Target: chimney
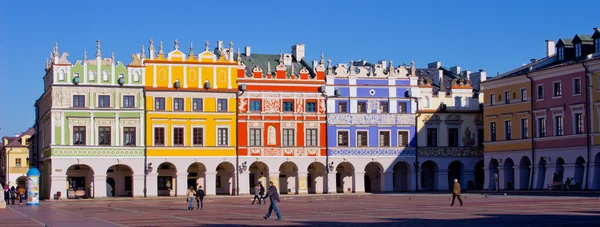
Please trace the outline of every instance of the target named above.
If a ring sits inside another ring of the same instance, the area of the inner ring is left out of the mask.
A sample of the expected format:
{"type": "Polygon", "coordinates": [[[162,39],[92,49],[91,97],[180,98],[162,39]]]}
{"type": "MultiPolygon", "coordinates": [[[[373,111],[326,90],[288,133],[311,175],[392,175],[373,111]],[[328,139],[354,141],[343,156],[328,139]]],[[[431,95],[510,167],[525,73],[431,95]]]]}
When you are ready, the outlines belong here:
{"type": "Polygon", "coordinates": [[[469,80],[471,80],[471,71],[469,70],[465,70],[464,73],[464,77],[465,77],[469,80]]]}
{"type": "Polygon", "coordinates": [[[451,72],[455,74],[460,76],[461,69],[460,66],[453,66],[455,67],[451,67],[450,70],[451,72]]]}
{"type": "Polygon", "coordinates": [[[438,82],[440,90],[444,89],[443,84],[443,70],[439,69],[441,70],[438,70],[438,82]]]}
{"type": "Polygon", "coordinates": [[[285,66],[291,66],[292,62],[292,55],[294,54],[285,53],[283,56],[283,61],[285,66]]]}
{"type": "Polygon", "coordinates": [[[383,60],[379,61],[378,60],[378,64],[381,64],[383,68],[387,67],[388,66],[387,61],[383,60]]]}
{"type": "Polygon", "coordinates": [[[303,44],[297,44],[293,46],[292,47],[292,54],[296,61],[301,61],[301,59],[305,57],[305,45],[303,44]]]}
{"type": "Polygon", "coordinates": [[[546,56],[549,57],[553,55],[555,55],[555,41],[553,40],[546,40],[546,56]]]}
{"type": "Polygon", "coordinates": [[[441,67],[441,62],[437,61],[435,62],[429,63],[428,65],[428,69],[439,69],[437,68],[441,67]]]}
{"type": "Polygon", "coordinates": [[[479,77],[480,82],[482,82],[486,81],[487,74],[486,73],[484,70],[485,69],[481,69],[479,70],[480,74],[480,79],[479,77]]]}
{"type": "Polygon", "coordinates": [[[251,47],[250,46],[246,46],[245,48],[245,52],[244,55],[249,57],[251,54],[251,47]]]}
{"type": "Polygon", "coordinates": [[[218,50],[222,50],[223,48],[223,42],[224,41],[220,40],[218,42],[217,48],[218,50]]]}

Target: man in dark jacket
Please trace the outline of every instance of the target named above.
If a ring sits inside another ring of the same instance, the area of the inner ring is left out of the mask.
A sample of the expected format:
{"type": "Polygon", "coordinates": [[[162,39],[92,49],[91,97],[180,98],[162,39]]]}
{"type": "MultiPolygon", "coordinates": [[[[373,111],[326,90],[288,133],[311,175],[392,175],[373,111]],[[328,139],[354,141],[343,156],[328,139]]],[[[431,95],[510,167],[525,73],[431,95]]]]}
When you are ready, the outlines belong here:
{"type": "Polygon", "coordinates": [[[453,206],[456,198],[458,198],[459,201],[461,206],[463,205],[460,194],[461,190],[460,184],[459,184],[457,179],[454,179],[454,184],[452,194],[452,201],[451,206],[453,206]]]}
{"type": "Polygon", "coordinates": [[[260,203],[261,198],[263,200],[263,204],[267,205],[266,204],[266,196],[264,196],[265,194],[265,189],[261,182],[260,181],[258,182],[260,187],[259,194],[260,198],[259,200],[259,205],[260,203]]]}
{"type": "Polygon", "coordinates": [[[203,210],[203,198],[205,197],[205,193],[201,186],[200,185],[196,193],[197,209],[203,210]]]}
{"type": "Polygon", "coordinates": [[[277,204],[280,200],[279,198],[279,194],[276,187],[274,186],[272,181],[270,181],[268,190],[266,196],[270,198],[270,206],[268,212],[264,217],[266,221],[270,216],[274,209],[277,216],[277,221],[281,221],[283,219],[282,218],[278,209],[277,204]]]}

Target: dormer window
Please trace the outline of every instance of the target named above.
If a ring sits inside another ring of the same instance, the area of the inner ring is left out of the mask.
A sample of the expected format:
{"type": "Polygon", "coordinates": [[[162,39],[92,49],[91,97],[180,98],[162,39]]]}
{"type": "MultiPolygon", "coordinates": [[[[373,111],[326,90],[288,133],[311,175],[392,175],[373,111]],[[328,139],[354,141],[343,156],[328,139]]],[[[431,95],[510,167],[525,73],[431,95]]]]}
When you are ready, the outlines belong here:
{"type": "Polygon", "coordinates": [[[600,53],[600,38],[598,38],[594,40],[595,52],[596,53],[600,53]]]}
{"type": "Polygon", "coordinates": [[[558,60],[560,61],[564,60],[564,47],[561,47],[557,48],[557,50],[558,60]]]}
{"type": "Polygon", "coordinates": [[[582,52],[581,51],[581,43],[576,43],[575,46],[576,57],[580,57],[582,52]]]}

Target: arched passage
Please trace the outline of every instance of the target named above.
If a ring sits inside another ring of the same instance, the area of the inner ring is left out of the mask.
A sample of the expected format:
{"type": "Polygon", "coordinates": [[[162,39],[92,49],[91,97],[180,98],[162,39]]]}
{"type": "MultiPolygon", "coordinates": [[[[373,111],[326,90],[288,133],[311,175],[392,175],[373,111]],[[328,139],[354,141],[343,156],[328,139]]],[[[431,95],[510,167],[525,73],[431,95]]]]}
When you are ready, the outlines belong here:
{"type": "Polygon", "coordinates": [[[308,167],[307,183],[308,193],[311,194],[323,193],[325,190],[325,176],[326,170],[324,164],[323,164],[319,162],[312,162],[308,167]]]}
{"type": "Polygon", "coordinates": [[[489,163],[488,170],[489,168],[489,172],[488,176],[490,180],[489,179],[488,189],[491,190],[496,190],[499,185],[498,185],[500,182],[498,178],[499,178],[499,172],[498,168],[499,164],[497,160],[493,158],[492,158],[489,163]]]}
{"type": "Polygon", "coordinates": [[[504,162],[503,168],[504,174],[503,185],[504,183],[504,190],[514,190],[514,163],[512,159],[511,158],[507,158],[504,162]]]}
{"type": "Polygon", "coordinates": [[[122,164],[117,164],[119,165],[114,165],[108,168],[106,174],[107,174],[106,183],[106,193],[107,197],[133,197],[133,170],[129,166],[122,164]]]}
{"type": "Polygon", "coordinates": [[[481,161],[477,162],[475,166],[475,189],[479,190],[483,190],[485,181],[485,177],[484,162],[482,159],[481,161]]]}
{"type": "Polygon", "coordinates": [[[552,180],[555,182],[564,182],[563,178],[564,172],[564,163],[565,163],[563,158],[559,157],[556,162],[556,167],[555,165],[557,178],[552,180]]]}
{"type": "Polygon", "coordinates": [[[159,165],[157,172],[158,173],[157,180],[157,190],[158,196],[176,196],[176,192],[175,187],[177,178],[176,177],[177,170],[174,164],[168,162],[164,162],[159,165]]]}
{"type": "Polygon", "coordinates": [[[27,188],[27,176],[21,176],[16,179],[16,185],[20,187],[27,188]]]}
{"type": "Polygon", "coordinates": [[[250,165],[249,170],[249,179],[250,193],[254,194],[254,187],[259,181],[265,187],[269,186],[268,185],[269,177],[269,168],[264,162],[256,161],[250,165]]]}
{"type": "Polygon", "coordinates": [[[573,177],[575,178],[576,184],[577,184],[581,187],[579,188],[582,189],[585,187],[582,187],[584,182],[583,181],[584,177],[584,173],[585,167],[584,169],[585,160],[583,157],[579,156],[576,160],[575,167],[575,172],[573,177]]]}
{"type": "Polygon", "coordinates": [[[374,192],[382,192],[383,190],[383,169],[379,163],[375,162],[370,162],[370,163],[366,165],[364,170],[365,172],[364,180],[365,192],[371,193],[374,192]]]}
{"type": "Polygon", "coordinates": [[[523,156],[520,161],[519,164],[519,190],[526,190],[528,189],[530,185],[531,171],[531,162],[529,158],[527,156],[523,156]]]}
{"type": "Polygon", "coordinates": [[[546,163],[548,163],[544,160],[546,159],[540,158],[537,169],[537,176],[536,189],[544,189],[545,178],[546,172],[546,163]]]}
{"type": "Polygon", "coordinates": [[[234,179],[235,171],[234,165],[228,162],[222,162],[217,166],[216,171],[217,172],[216,177],[216,186],[215,190],[216,194],[221,195],[231,195],[233,192],[234,187],[235,189],[235,183],[234,179]]]}
{"type": "Polygon", "coordinates": [[[594,158],[594,165],[590,165],[593,169],[593,178],[591,188],[595,190],[596,190],[600,189],[600,153],[597,153],[594,158]]]}
{"type": "Polygon", "coordinates": [[[67,198],[71,199],[78,198],[89,198],[94,196],[92,192],[93,192],[94,172],[92,168],[86,165],[81,165],[78,164],[70,166],[67,170],[67,180],[68,184],[67,191],[67,198]]]}
{"type": "Polygon", "coordinates": [[[432,191],[436,190],[436,173],[438,169],[438,167],[436,163],[432,161],[425,161],[421,166],[421,189],[424,191],[432,191]]]}
{"type": "Polygon", "coordinates": [[[448,167],[448,189],[451,190],[453,189],[454,181],[454,179],[457,179],[459,183],[463,184],[463,180],[462,178],[464,171],[464,166],[462,162],[458,161],[453,161],[448,167]]]}
{"type": "Polygon", "coordinates": [[[206,169],[205,165],[199,162],[197,162],[190,165],[187,170],[188,175],[187,176],[187,188],[192,187],[197,190],[199,186],[203,186],[201,187],[205,189],[206,181],[206,169]]]}
{"type": "Polygon", "coordinates": [[[393,183],[394,191],[397,192],[404,192],[408,191],[410,187],[409,186],[410,183],[409,178],[410,177],[409,172],[409,164],[406,162],[401,161],[403,162],[398,162],[394,165],[393,172],[393,183]]]}
{"type": "Polygon", "coordinates": [[[355,191],[355,174],[354,167],[351,163],[347,162],[341,162],[336,168],[336,192],[339,193],[354,193],[355,191]]]}
{"type": "Polygon", "coordinates": [[[296,164],[288,161],[289,162],[284,162],[280,167],[279,169],[280,173],[279,180],[279,184],[280,194],[298,194],[298,169],[296,164]]]}

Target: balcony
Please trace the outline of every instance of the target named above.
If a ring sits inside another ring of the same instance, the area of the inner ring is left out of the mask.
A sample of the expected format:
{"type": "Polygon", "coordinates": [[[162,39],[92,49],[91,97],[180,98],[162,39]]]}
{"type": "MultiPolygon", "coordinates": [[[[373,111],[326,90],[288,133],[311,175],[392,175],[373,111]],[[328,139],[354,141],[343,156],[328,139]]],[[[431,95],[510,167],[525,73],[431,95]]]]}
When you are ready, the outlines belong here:
{"type": "Polygon", "coordinates": [[[392,114],[388,113],[382,114],[374,113],[370,114],[362,113],[334,113],[328,115],[327,123],[331,125],[415,125],[415,114],[392,114]]]}
{"type": "Polygon", "coordinates": [[[463,157],[483,157],[483,147],[419,147],[418,152],[420,156],[442,156],[463,157]]]}

